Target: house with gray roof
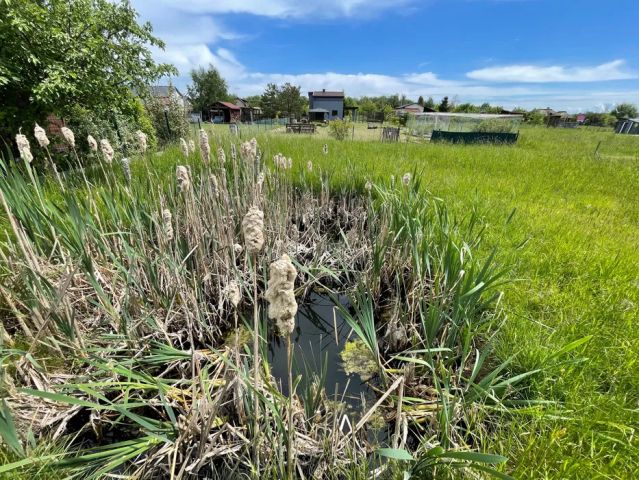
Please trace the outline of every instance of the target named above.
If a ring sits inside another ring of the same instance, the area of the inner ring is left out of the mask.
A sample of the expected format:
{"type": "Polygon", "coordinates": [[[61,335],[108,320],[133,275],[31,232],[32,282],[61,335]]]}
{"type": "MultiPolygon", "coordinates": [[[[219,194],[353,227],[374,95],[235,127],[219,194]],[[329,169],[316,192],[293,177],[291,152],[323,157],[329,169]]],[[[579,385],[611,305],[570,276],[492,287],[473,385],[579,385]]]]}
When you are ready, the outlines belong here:
{"type": "Polygon", "coordinates": [[[343,119],[344,115],[344,91],[328,91],[324,89],[320,91],[313,91],[308,93],[309,99],[309,121],[324,121],[338,119],[343,119]]]}

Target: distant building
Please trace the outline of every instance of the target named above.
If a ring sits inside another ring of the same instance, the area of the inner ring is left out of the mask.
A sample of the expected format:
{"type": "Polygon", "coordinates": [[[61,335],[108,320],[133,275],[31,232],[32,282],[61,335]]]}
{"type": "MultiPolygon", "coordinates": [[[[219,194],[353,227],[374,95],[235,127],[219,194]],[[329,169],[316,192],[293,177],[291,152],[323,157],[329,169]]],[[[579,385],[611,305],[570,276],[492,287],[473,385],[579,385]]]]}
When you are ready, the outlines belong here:
{"type": "Polygon", "coordinates": [[[229,102],[218,101],[213,103],[211,106],[202,111],[202,120],[207,122],[218,123],[237,123],[241,121],[241,107],[229,102]]]}
{"type": "Polygon", "coordinates": [[[578,124],[584,124],[586,119],[586,114],[584,113],[580,113],[576,115],[576,120],[578,124]]]}
{"type": "Polygon", "coordinates": [[[615,133],[624,134],[639,135],[639,118],[629,119],[631,118],[622,119],[618,120],[615,126],[615,133]]]}
{"type": "Polygon", "coordinates": [[[410,104],[402,105],[394,109],[394,112],[398,115],[402,115],[410,113],[423,113],[425,108],[417,103],[412,103],[410,104]]]}
{"type": "Polygon", "coordinates": [[[162,105],[167,106],[170,104],[171,97],[175,99],[181,107],[188,107],[188,101],[180,91],[176,88],[170,85],[168,86],[151,86],[149,90],[151,95],[155,98],[159,100],[162,105]]]}
{"type": "Polygon", "coordinates": [[[343,119],[344,115],[344,91],[327,91],[324,89],[321,91],[308,92],[309,100],[309,121],[321,121],[339,119],[343,119]]]}
{"type": "Polygon", "coordinates": [[[556,115],[554,114],[558,113],[549,107],[548,107],[541,109],[537,109],[533,110],[534,112],[539,113],[547,117],[551,116],[552,115],[556,115]]]}
{"type": "Polygon", "coordinates": [[[240,107],[240,121],[244,123],[251,123],[255,120],[260,118],[262,113],[261,108],[252,106],[250,104],[247,100],[237,97],[234,104],[240,107]]]}

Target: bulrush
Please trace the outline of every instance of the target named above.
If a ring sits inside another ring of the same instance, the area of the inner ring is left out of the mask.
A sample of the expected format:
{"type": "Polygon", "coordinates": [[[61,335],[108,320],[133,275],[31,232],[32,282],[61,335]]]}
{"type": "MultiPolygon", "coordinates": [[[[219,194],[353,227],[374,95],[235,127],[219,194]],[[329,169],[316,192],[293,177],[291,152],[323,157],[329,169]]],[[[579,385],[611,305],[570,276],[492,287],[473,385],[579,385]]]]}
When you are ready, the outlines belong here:
{"type": "Polygon", "coordinates": [[[405,173],[402,178],[402,182],[404,186],[408,186],[410,184],[411,178],[411,174],[409,173],[405,173]]]}
{"type": "Polygon", "coordinates": [[[233,249],[236,256],[238,256],[242,254],[243,248],[239,243],[235,243],[233,246],[233,249]]]}
{"type": "Polygon", "coordinates": [[[162,212],[162,217],[163,231],[165,236],[168,241],[173,240],[174,234],[172,223],[172,215],[169,209],[164,209],[162,212]]]}
{"type": "Polygon", "coordinates": [[[313,165],[312,161],[309,160],[307,163],[307,170],[308,172],[312,172],[313,170],[313,165]]]}
{"type": "Polygon", "coordinates": [[[371,181],[369,180],[367,180],[365,184],[365,189],[370,192],[372,190],[372,186],[373,186],[371,181]]]}
{"type": "Polygon", "coordinates": [[[264,214],[258,207],[252,206],[245,215],[242,222],[242,226],[247,252],[251,254],[256,254],[263,248],[264,242],[264,214]]]}
{"type": "Polygon", "coordinates": [[[67,127],[61,127],[61,132],[64,139],[71,147],[75,147],[75,137],[73,131],[67,127]]]}
{"type": "Polygon", "coordinates": [[[277,168],[284,169],[288,169],[292,168],[292,158],[286,158],[285,156],[280,153],[278,153],[273,157],[274,163],[277,168]]]}
{"type": "Polygon", "coordinates": [[[45,148],[50,144],[50,142],[46,134],[46,131],[40,126],[36,123],[35,126],[34,131],[34,135],[40,147],[45,148]]]}
{"type": "Polygon", "coordinates": [[[23,161],[30,164],[33,160],[33,155],[32,155],[29,142],[26,136],[22,134],[16,134],[16,143],[21,157],[23,161]]]}
{"type": "Polygon", "coordinates": [[[288,336],[293,332],[295,325],[295,316],[297,312],[297,305],[294,292],[294,283],[297,275],[297,271],[287,254],[283,254],[279,259],[270,264],[270,276],[267,289],[265,293],[265,297],[269,304],[268,313],[269,318],[275,321],[279,332],[281,336],[288,336]]]}
{"type": "Polygon", "coordinates": [[[145,133],[138,129],[135,133],[136,137],[138,141],[138,145],[141,152],[141,153],[145,153],[148,147],[147,136],[145,133]]]}
{"type": "Polygon", "coordinates": [[[121,161],[122,165],[123,173],[126,183],[129,184],[131,183],[131,176],[130,161],[128,158],[124,157],[121,161]]]}
{"type": "Polygon", "coordinates": [[[200,145],[202,156],[203,162],[207,164],[210,163],[210,146],[208,136],[204,129],[200,129],[199,133],[200,145]]]}
{"type": "Polygon", "coordinates": [[[224,296],[236,309],[239,304],[241,300],[241,293],[238,282],[233,280],[228,283],[224,289],[224,296]]]}
{"type": "Polygon", "coordinates": [[[176,176],[178,187],[181,192],[187,192],[190,188],[191,182],[189,172],[186,166],[179,165],[176,169],[176,176]]]}
{"type": "Polygon", "coordinates": [[[189,149],[190,152],[195,152],[195,143],[193,139],[189,139],[188,141],[189,149]]]}
{"type": "Polygon", "coordinates": [[[242,158],[247,159],[245,160],[255,161],[257,157],[257,141],[254,137],[249,141],[241,143],[241,154],[242,158]]]}
{"type": "Polygon", "coordinates": [[[189,155],[189,147],[185,139],[184,138],[180,138],[180,145],[182,152],[185,157],[188,157],[189,155]]]}
{"type": "Polygon", "coordinates": [[[103,154],[107,163],[112,163],[114,156],[114,151],[108,139],[101,139],[100,142],[100,147],[103,154]]]}
{"type": "Polygon", "coordinates": [[[96,152],[98,149],[98,145],[96,140],[93,136],[89,134],[87,137],[87,142],[91,151],[96,152]]]}
{"type": "Polygon", "coordinates": [[[217,154],[218,162],[221,164],[219,165],[224,165],[226,161],[226,157],[224,149],[221,147],[220,146],[217,150],[217,154]]]}

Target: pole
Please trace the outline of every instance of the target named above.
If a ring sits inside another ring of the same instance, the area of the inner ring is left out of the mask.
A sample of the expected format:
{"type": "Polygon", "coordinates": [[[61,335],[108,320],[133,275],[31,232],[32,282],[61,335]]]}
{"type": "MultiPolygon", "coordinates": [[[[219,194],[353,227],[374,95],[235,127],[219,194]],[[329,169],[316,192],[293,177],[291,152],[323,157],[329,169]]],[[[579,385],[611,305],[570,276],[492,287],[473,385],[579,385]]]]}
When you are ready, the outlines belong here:
{"type": "Polygon", "coordinates": [[[164,112],[166,127],[167,127],[168,137],[170,138],[172,137],[172,133],[170,127],[168,115],[168,108],[165,107],[164,112]]]}

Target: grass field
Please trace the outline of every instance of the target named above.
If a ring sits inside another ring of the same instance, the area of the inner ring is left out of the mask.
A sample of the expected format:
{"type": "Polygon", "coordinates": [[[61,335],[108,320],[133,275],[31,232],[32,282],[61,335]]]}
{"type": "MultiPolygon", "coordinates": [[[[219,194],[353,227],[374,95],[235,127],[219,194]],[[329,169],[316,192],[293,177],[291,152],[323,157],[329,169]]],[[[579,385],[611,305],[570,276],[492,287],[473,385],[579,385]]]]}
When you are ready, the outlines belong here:
{"type": "MultiPolygon", "coordinates": [[[[354,187],[364,193],[366,181],[389,186],[408,172],[421,181],[420,186],[444,201],[452,215],[465,219],[476,213],[486,225],[485,240],[473,255],[486,259],[494,249],[497,263],[508,272],[499,306],[504,324],[495,343],[496,365],[512,358],[509,368],[513,374],[540,370],[525,380],[526,407],[494,411],[487,428],[481,429],[480,450],[509,457],[506,471],[515,478],[548,479],[634,478],[639,473],[639,443],[634,432],[639,423],[639,369],[635,363],[639,353],[638,307],[639,297],[639,138],[619,138],[605,131],[524,128],[516,146],[459,146],[409,143],[383,144],[361,124],[355,132],[356,141],[334,141],[323,132],[315,136],[288,135],[277,129],[266,131],[242,127],[242,141],[256,135],[266,163],[272,169],[272,156],[279,152],[293,159],[292,178],[305,182],[318,181],[321,172],[330,179],[332,193],[349,192],[354,187]],[[309,160],[313,165],[313,175],[304,174],[309,160]],[[600,159],[593,155],[600,141],[600,159]]],[[[174,180],[175,166],[185,162],[178,149],[172,146],[131,165],[137,199],[123,186],[111,200],[111,185],[96,189],[98,202],[113,208],[114,223],[131,218],[143,233],[154,206],[146,203],[170,201],[175,213],[182,201],[169,199],[176,187],[167,187],[168,197],[144,188],[145,182],[161,191],[174,180]]],[[[203,182],[198,188],[200,214],[216,209],[211,192],[217,190],[203,182]]],[[[228,126],[210,127],[213,141],[218,141],[230,152],[228,126]]],[[[95,243],[107,245],[111,238],[94,225],[95,243]]],[[[59,227],[76,221],[62,209],[59,227]]],[[[27,218],[29,208],[19,199],[12,200],[27,218]]],[[[83,252],[83,244],[70,235],[69,243],[83,252]]],[[[114,168],[114,176],[104,178],[121,181],[120,169],[114,168]]],[[[252,174],[241,178],[252,186],[252,174]]],[[[130,251],[145,243],[130,243],[130,251]]],[[[199,225],[192,235],[206,231],[199,225]]],[[[109,259],[109,249],[105,246],[103,255],[109,259]]],[[[49,235],[44,227],[42,237],[49,235]]]]}
{"type": "Polygon", "coordinates": [[[398,178],[405,172],[415,172],[431,192],[442,198],[457,215],[463,216],[476,209],[488,224],[488,248],[497,247],[499,261],[510,268],[511,283],[504,288],[503,306],[508,317],[497,348],[502,359],[516,354],[515,364],[523,371],[541,367],[567,343],[586,338],[584,345],[571,354],[571,360],[539,373],[530,384],[530,396],[550,401],[547,406],[530,410],[495,427],[499,433],[489,440],[493,451],[509,456],[513,475],[519,478],[604,478],[627,479],[639,474],[639,442],[635,432],[639,424],[639,330],[637,326],[639,315],[639,160],[628,159],[628,155],[639,155],[639,138],[620,139],[602,131],[525,128],[516,147],[385,144],[377,142],[343,142],[275,133],[260,139],[267,153],[283,152],[294,159],[298,169],[309,161],[331,173],[333,182],[388,182],[391,174],[398,178]],[[603,152],[627,157],[595,159],[593,152],[601,139],[603,152]],[[328,156],[320,152],[325,141],[329,146],[328,156]]]}

